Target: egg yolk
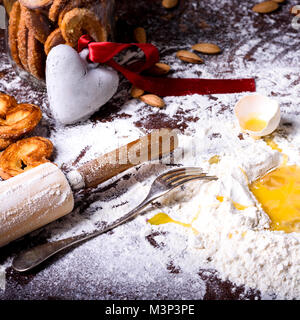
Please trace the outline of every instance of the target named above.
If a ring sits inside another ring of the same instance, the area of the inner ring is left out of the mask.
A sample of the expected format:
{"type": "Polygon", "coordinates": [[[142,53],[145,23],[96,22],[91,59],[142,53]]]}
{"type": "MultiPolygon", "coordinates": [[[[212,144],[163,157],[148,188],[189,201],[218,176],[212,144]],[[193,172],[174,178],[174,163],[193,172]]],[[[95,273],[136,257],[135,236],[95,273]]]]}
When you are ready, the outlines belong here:
{"type": "Polygon", "coordinates": [[[191,224],[185,223],[180,222],[173,219],[166,214],[164,213],[159,213],[155,215],[155,216],[148,220],[149,223],[153,225],[160,225],[168,223],[174,223],[180,225],[184,227],[193,229],[193,231],[197,233],[197,231],[193,228],[191,224]]]}
{"type": "MultiPolygon", "coordinates": [[[[229,199],[232,203],[234,207],[238,210],[244,210],[248,208],[248,206],[245,206],[236,202],[235,202],[230,199],[229,199]]],[[[216,197],[218,201],[223,202],[225,198],[222,196],[218,196],[216,197]]]]}
{"type": "MultiPolygon", "coordinates": [[[[274,150],[278,151],[278,152],[282,153],[282,149],[280,148],[279,147],[269,136],[265,137],[264,136],[264,140],[268,146],[269,146],[274,150]]],[[[288,156],[286,154],[282,154],[283,156],[283,161],[282,165],[286,165],[288,161],[288,156]]]]}
{"type": "Polygon", "coordinates": [[[300,232],[300,167],[294,165],[292,166],[282,166],[270,172],[250,185],[250,189],[262,206],[263,210],[268,214],[271,220],[271,230],[282,230],[286,232],[294,232],[292,231],[300,232]]]}
{"type": "MultiPolygon", "coordinates": [[[[300,166],[294,165],[287,165],[288,157],[283,154],[283,162],[281,166],[273,170],[250,184],[249,185],[250,190],[261,205],[263,210],[267,213],[271,221],[271,230],[283,231],[288,233],[293,232],[300,232],[300,166]]],[[[196,234],[198,232],[193,228],[191,223],[183,223],[173,219],[164,213],[159,213],[147,221],[153,225],[159,225],[169,223],[174,223],[193,230],[196,234]]],[[[282,153],[282,151],[274,141],[269,136],[263,140],[272,148],[282,153]]],[[[229,199],[236,209],[241,210],[248,208],[247,206],[240,204],[229,199]]],[[[222,202],[226,199],[222,196],[216,196],[217,200],[222,202]]],[[[233,234],[228,234],[229,238],[231,238],[233,234]]]]}
{"type": "Polygon", "coordinates": [[[265,120],[257,118],[258,117],[254,117],[249,119],[244,122],[243,127],[245,130],[254,131],[256,132],[261,131],[267,126],[267,122],[265,120]]]}
{"type": "Polygon", "coordinates": [[[218,164],[220,161],[220,156],[216,155],[214,156],[213,156],[209,159],[208,163],[212,165],[213,164],[218,164]]]}
{"type": "MultiPolygon", "coordinates": [[[[288,156],[283,153],[283,162],[280,167],[268,173],[264,176],[253,182],[249,187],[250,189],[262,206],[264,210],[269,216],[271,220],[271,230],[281,230],[287,232],[300,232],[300,167],[295,165],[287,166],[288,156]]],[[[282,149],[275,143],[271,137],[265,137],[264,140],[273,150],[276,150],[282,153],[282,149]]]]}

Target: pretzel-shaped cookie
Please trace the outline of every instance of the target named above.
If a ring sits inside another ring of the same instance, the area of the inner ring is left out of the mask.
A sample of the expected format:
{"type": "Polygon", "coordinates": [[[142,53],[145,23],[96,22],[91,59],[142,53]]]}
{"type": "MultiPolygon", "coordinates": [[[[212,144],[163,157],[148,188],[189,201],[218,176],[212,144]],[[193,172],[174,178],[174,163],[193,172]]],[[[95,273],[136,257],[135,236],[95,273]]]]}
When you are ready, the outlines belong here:
{"type": "Polygon", "coordinates": [[[60,13],[70,0],[53,0],[53,4],[51,6],[49,10],[49,19],[54,22],[56,21],[60,13]]]}
{"type": "Polygon", "coordinates": [[[0,155],[0,177],[5,180],[9,179],[15,176],[46,162],[49,162],[48,158],[50,158],[53,151],[53,146],[50,140],[40,137],[32,137],[30,138],[22,139],[11,145],[4,151],[0,155]]]}
{"type": "Polygon", "coordinates": [[[9,40],[9,45],[11,53],[11,55],[16,64],[20,67],[22,67],[22,65],[21,61],[19,57],[18,42],[18,33],[21,14],[21,8],[20,4],[17,0],[13,5],[10,14],[9,24],[8,28],[9,40]]]}
{"type": "Polygon", "coordinates": [[[32,104],[18,104],[16,100],[12,97],[6,94],[0,93],[0,150],[6,147],[17,139],[30,132],[34,129],[41,119],[42,117],[42,113],[40,109],[36,106],[32,104]]]}
{"type": "Polygon", "coordinates": [[[91,11],[87,9],[83,8],[75,8],[65,14],[61,24],[61,31],[66,43],[75,48],[79,39],[82,35],[86,33],[90,35],[95,41],[106,41],[107,36],[106,32],[97,16],[91,11]]]}
{"type": "Polygon", "coordinates": [[[31,10],[27,8],[23,7],[25,23],[28,30],[30,31],[34,34],[36,39],[42,43],[44,43],[51,32],[52,27],[47,17],[39,12],[35,10],[31,10]]]}
{"type": "Polygon", "coordinates": [[[46,55],[48,55],[52,48],[60,44],[65,44],[65,41],[63,37],[62,38],[61,30],[58,28],[57,28],[50,34],[46,41],[44,45],[44,50],[46,55]]]}

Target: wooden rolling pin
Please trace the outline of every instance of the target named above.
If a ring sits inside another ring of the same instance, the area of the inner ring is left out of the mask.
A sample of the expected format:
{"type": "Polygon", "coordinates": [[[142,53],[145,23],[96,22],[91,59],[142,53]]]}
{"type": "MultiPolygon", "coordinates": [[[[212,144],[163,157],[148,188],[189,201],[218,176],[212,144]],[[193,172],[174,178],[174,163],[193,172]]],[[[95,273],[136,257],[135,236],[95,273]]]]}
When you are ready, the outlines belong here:
{"type": "Polygon", "coordinates": [[[10,179],[0,183],[0,247],[69,213],[73,210],[74,205],[73,190],[94,187],[107,180],[138,164],[158,158],[173,151],[178,145],[178,139],[176,133],[168,129],[161,129],[155,131],[150,134],[117,149],[94,160],[87,162],[82,166],[66,175],[55,165],[51,163],[43,164],[39,166],[10,179]]]}

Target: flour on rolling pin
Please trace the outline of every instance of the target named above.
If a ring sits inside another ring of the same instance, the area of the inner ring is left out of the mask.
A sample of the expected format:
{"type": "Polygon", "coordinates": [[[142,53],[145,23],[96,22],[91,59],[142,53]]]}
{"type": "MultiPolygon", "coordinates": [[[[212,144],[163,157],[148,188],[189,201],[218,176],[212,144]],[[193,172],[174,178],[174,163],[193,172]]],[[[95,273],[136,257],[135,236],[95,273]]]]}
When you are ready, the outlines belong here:
{"type": "Polygon", "coordinates": [[[74,205],[74,201],[72,192],[68,182],[64,175],[56,165],[49,163],[45,163],[22,174],[8,180],[0,183],[0,247],[22,236],[47,224],[67,214],[73,210],[74,205]]]}
{"type": "Polygon", "coordinates": [[[178,147],[178,137],[176,131],[165,128],[155,130],[149,134],[129,143],[98,158],[90,161],[86,163],[76,170],[67,174],[67,177],[73,189],[76,190],[84,188],[94,187],[136,165],[138,165],[147,161],[158,159],[163,156],[169,154],[178,147]]]}
{"type": "Polygon", "coordinates": [[[86,163],[74,171],[68,173],[66,177],[62,171],[55,165],[50,163],[43,164],[5,181],[0,183],[0,247],[61,217],[71,212],[74,206],[74,201],[71,186],[74,190],[84,188],[94,187],[136,165],[148,161],[156,159],[173,151],[178,145],[178,139],[176,133],[168,129],[161,129],[154,131],[150,134],[86,163]]]}

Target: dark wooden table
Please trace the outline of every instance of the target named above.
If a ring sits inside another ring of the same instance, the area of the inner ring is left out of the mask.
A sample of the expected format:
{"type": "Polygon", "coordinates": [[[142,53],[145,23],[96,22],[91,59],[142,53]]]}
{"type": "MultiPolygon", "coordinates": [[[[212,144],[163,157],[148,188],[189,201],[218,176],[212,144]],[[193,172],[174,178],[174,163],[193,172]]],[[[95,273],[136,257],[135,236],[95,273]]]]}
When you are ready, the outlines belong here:
{"type": "MultiPolygon", "coordinates": [[[[260,15],[252,13],[251,8],[256,1],[227,0],[223,1],[209,1],[181,0],[178,8],[168,11],[161,7],[161,0],[143,0],[139,1],[117,0],[117,37],[119,41],[126,42],[132,41],[132,32],[135,27],[142,26],[147,30],[148,41],[156,44],[160,49],[163,58],[173,54],[180,49],[186,49],[186,38],[189,42],[210,41],[219,44],[226,53],[224,57],[224,63],[215,65],[213,61],[209,58],[216,77],[231,73],[236,74],[234,63],[235,57],[239,55],[239,48],[249,42],[254,43],[243,57],[245,62],[260,68],[261,63],[257,58],[257,52],[264,43],[275,48],[273,59],[281,59],[283,64],[293,63],[291,52],[296,55],[299,48],[299,33],[290,26],[292,17],[288,10],[298,1],[288,1],[276,12],[269,15],[260,15]],[[293,43],[279,41],[274,34],[281,35],[287,33],[293,43]]],[[[142,291],[133,286],[119,290],[114,287],[109,289],[109,284],[95,283],[92,290],[92,275],[89,284],[76,283],[76,276],[71,278],[72,284],[67,281],[63,283],[56,279],[43,278],[43,270],[52,266],[59,257],[53,259],[31,272],[21,274],[14,272],[10,266],[6,271],[6,289],[4,293],[0,291],[0,299],[126,299],[141,299],[145,298],[142,291]],[[76,294],[71,291],[77,284],[78,289],[76,294]],[[31,285],[35,280],[39,284],[35,287],[31,285]],[[52,285],[57,281],[57,286],[52,285]]],[[[199,270],[199,278],[206,282],[206,292],[203,299],[237,299],[244,298],[251,299],[260,297],[260,293],[253,290],[245,292],[244,287],[236,287],[228,281],[221,281],[214,270],[199,270]]],[[[14,81],[16,75],[10,67],[0,68],[0,90],[13,94],[20,100],[30,97],[42,106],[44,113],[48,115],[47,106],[47,99],[44,90],[36,90],[24,81],[22,88],[15,88],[13,84],[8,88],[3,85],[1,79],[5,79],[5,83],[14,81]]],[[[186,113],[180,113],[170,116],[162,116],[154,112],[136,122],[135,125],[145,130],[166,126],[179,128],[183,133],[190,123],[198,120],[192,118],[186,113]]],[[[111,101],[99,112],[92,116],[92,120],[96,123],[103,123],[112,122],[118,118],[127,116],[122,111],[122,105],[130,98],[125,94],[111,101]]],[[[8,258],[13,256],[22,249],[47,240],[47,234],[41,232],[37,235],[26,237],[5,247],[0,250],[0,264],[8,258]]],[[[172,291],[172,285],[162,293],[159,289],[159,279],[157,279],[157,288],[154,280],[152,291],[146,298],[157,299],[181,299],[181,293],[172,291]]],[[[55,127],[50,114],[37,129],[35,133],[47,137],[55,127]]],[[[91,204],[92,197],[79,196],[76,201],[81,213],[91,204]]],[[[4,32],[0,31],[0,67],[7,64],[7,57],[4,53],[4,32]]],[[[167,270],[176,277],[179,272],[171,263],[167,270]]],[[[156,248],[155,234],[148,235],[148,242],[156,248]]],[[[130,85],[126,81],[122,81],[120,89],[129,89],[130,85]]],[[[182,71],[189,66],[183,64],[176,72],[182,71]]],[[[295,73],[299,74],[299,64],[295,68],[295,73]]],[[[193,293],[186,296],[193,300],[193,293]]],[[[300,80],[300,75],[294,84],[298,84],[300,80]]],[[[78,275],[85,270],[78,270],[78,275]]],[[[117,263],[117,260],[110,263],[117,263]]]]}

